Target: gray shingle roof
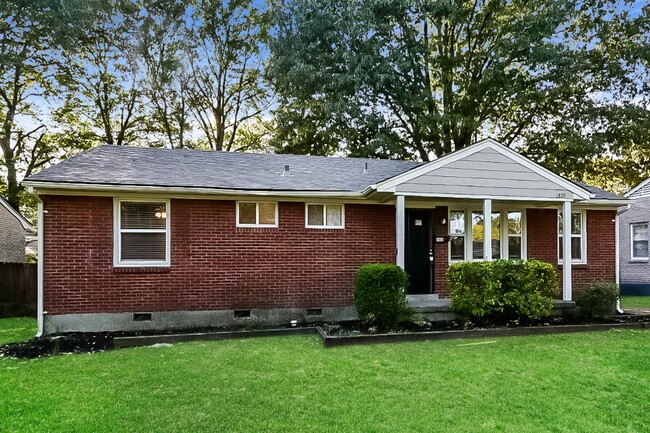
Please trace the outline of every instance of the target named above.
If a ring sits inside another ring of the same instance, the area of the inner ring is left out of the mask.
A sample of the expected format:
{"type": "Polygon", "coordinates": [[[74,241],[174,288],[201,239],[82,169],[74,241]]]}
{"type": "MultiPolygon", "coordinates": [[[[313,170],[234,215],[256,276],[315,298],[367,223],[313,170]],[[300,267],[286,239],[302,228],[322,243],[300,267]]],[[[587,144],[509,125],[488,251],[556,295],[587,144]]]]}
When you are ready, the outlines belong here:
{"type": "Polygon", "coordinates": [[[421,164],[416,162],[374,159],[338,158],[277,154],[260,154],[151,148],[140,148],[116,146],[100,146],[64,161],[30,177],[30,181],[74,183],[174,187],[189,187],[223,189],[282,191],[330,191],[359,192],[371,185],[409,170],[421,164]],[[291,176],[282,176],[285,165],[289,165],[291,176]],[[364,164],[368,162],[368,172],[364,173],[364,164]]]}
{"type": "MultiPolygon", "coordinates": [[[[173,187],[275,191],[304,191],[359,192],[371,185],[405,172],[422,164],[421,162],[355,158],[339,158],[278,154],[260,154],[152,148],[143,148],[116,146],[99,146],[55,165],[30,177],[30,181],[85,184],[173,187]],[[291,176],[282,176],[285,165],[289,165],[291,176]],[[368,172],[363,172],[367,162],[368,172]]],[[[595,199],[619,200],[624,198],[616,194],[579,182],[573,182],[595,195],[595,199]]]]}
{"type": "Polygon", "coordinates": [[[625,198],[617,194],[586,184],[582,182],[576,181],[572,181],[572,182],[585,189],[590,193],[595,195],[594,199],[605,200],[626,200],[625,198]]]}

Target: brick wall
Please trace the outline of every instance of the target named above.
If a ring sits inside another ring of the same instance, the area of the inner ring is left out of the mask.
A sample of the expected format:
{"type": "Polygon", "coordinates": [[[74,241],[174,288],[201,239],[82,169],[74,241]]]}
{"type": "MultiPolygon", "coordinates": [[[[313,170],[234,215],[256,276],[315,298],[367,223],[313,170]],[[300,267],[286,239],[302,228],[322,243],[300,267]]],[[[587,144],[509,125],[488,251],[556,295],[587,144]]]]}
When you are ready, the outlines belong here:
{"type": "Polygon", "coordinates": [[[0,205],[0,262],[10,262],[23,263],[25,260],[25,237],[26,233],[18,219],[8,210],[4,206],[0,205]]]}
{"type": "Polygon", "coordinates": [[[620,216],[620,271],[621,283],[650,283],[650,262],[638,262],[631,261],[630,230],[630,224],[635,223],[646,222],[650,221],[650,197],[636,198],[628,211],[623,212],[620,216]]]}
{"type": "MultiPolygon", "coordinates": [[[[615,220],[616,210],[588,210],[587,215],[587,264],[576,264],[572,265],[573,285],[574,292],[578,292],[586,284],[592,281],[599,280],[615,281],[615,220]]],[[[527,220],[528,258],[533,258],[549,262],[554,264],[558,273],[559,284],[562,285],[562,267],[558,263],[557,209],[528,209],[526,216],[527,220]]]]}
{"type": "Polygon", "coordinates": [[[345,205],[345,230],[325,230],[305,229],[304,203],[279,203],[279,228],[235,228],[235,201],[199,200],[171,200],[171,268],[133,269],[113,268],[113,202],[111,197],[85,197],[43,196],[46,212],[44,225],[45,273],[45,308],[49,314],[149,311],[201,310],[289,307],[323,307],[353,305],[353,275],[360,264],[372,262],[395,263],[395,244],[394,207],[377,205],[345,205]]]}

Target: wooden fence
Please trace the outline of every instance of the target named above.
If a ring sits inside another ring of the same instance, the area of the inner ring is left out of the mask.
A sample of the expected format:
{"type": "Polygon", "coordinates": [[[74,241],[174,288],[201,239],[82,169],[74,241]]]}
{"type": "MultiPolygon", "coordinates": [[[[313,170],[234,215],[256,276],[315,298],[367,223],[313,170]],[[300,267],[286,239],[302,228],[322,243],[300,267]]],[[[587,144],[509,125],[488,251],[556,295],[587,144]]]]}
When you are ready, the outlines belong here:
{"type": "Polygon", "coordinates": [[[35,315],[37,300],[37,264],[9,263],[0,263],[0,317],[35,315]]]}

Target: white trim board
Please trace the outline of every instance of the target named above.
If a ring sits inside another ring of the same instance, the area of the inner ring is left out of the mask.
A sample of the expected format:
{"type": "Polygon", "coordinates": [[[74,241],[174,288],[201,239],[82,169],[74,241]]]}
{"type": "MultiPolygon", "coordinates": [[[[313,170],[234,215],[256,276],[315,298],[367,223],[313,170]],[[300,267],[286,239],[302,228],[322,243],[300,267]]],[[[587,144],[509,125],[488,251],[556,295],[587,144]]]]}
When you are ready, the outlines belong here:
{"type": "Polygon", "coordinates": [[[492,139],[485,139],[475,144],[455,152],[391,178],[378,183],[375,189],[380,192],[394,192],[397,186],[452,163],[460,160],[488,148],[494,150],[509,159],[519,164],[574,194],[579,199],[588,200],[594,196],[586,190],[526,158],[515,151],[503,145],[492,139]]]}

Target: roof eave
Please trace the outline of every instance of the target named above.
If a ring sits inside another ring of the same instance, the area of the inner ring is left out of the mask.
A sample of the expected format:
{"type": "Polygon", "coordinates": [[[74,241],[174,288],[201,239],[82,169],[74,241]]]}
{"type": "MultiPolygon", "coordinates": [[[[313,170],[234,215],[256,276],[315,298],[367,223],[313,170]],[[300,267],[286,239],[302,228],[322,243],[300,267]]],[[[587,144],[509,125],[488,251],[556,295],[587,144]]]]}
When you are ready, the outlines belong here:
{"type": "Polygon", "coordinates": [[[308,197],[330,197],[353,198],[363,198],[362,192],[348,191],[318,190],[260,190],[238,189],[191,187],[167,186],[137,185],[121,185],[109,184],[56,182],[28,180],[23,182],[23,185],[28,187],[32,193],[36,193],[57,190],[67,190],[71,191],[78,190],[92,192],[138,193],[167,193],[186,194],[209,195],[225,195],[240,196],[244,195],[265,196],[308,197]]]}

